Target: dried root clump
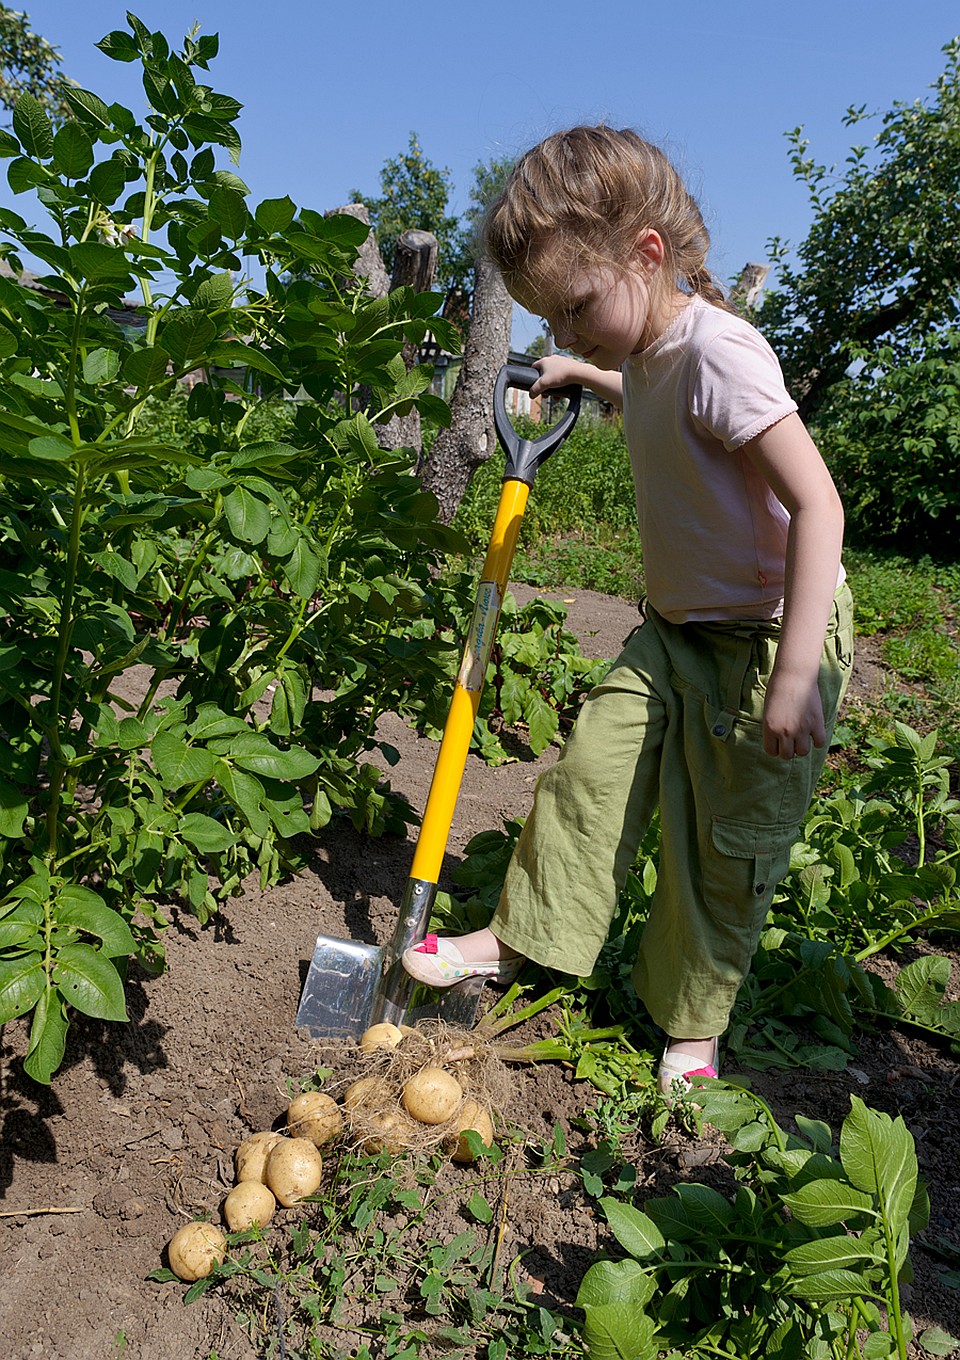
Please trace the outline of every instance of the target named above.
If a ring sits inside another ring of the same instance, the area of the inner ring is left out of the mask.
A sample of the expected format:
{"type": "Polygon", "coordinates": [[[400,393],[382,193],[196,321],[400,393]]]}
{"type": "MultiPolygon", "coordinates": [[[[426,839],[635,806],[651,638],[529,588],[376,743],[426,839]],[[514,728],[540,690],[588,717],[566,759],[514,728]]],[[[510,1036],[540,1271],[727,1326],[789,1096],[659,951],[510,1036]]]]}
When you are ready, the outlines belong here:
{"type": "Polygon", "coordinates": [[[400,1026],[401,1039],[391,1032],[382,1036],[387,1042],[376,1043],[364,1035],[353,1058],[354,1074],[341,1091],[344,1114],[350,1137],[366,1151],[430,1153],[439,1148],[458,1161],[469,1162],[473,1155],[463,1131],[475,1128],[486,1145],[492,1146],[495,1114],[504,1107],[507,1071],[490,1046],[468,1031],[457,1030],[438,1020],[422,1022],[418,1027],[400,1026]]]}

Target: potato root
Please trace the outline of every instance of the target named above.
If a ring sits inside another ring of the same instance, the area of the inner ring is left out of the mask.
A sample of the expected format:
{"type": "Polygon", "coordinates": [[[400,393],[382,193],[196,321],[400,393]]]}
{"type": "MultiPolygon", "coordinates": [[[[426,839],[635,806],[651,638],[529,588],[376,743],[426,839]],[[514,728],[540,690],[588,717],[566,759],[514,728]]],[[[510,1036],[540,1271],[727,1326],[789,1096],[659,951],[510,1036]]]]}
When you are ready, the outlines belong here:
{"type": "Polygon", "coordinates": [[[361,1036],[359,1044],[361,1050],[366,1056],[380,1049],[392,1049],[397,1047],[404,1038],[404,1034],[402,1029],[388,1022],[382,1022],[369,1027],[361,1036]]]}
{"type": "Polygon", "coordinates": [[[282,1135],[269,1130],[255,1133],[238,1147],[235,1155],[236,1175],[237,1183],[252,1181],[263,1183],[266,1160],[274,1146],[282,1140],[282,1135]]]}
{"type": "Polygon", "coordinates": [[[435,1125],[447,1122],[455,1114],[463,1099],[463,1089],[455,1077],[441,1068],[428,1066],[408,1079],[403,1088],[402,1103],[407,1112],[420,1123],[435,1125]]]}
{"type": "Polygon", "coordinates": [[[215,1266],[224,1260],[227,1245],[224,1233],[213,1224],[203,1221],[194,1221],[183,1226],[176,1232],[168,1245],[167,1252],[170,1268],[182,1281],[193,1282],[209,1275],[215,1266]]]}
{"type": "Polygon", "coordinates": [[[276,1209],[276,1200],[270,1189],[259,1181],[249,1180],[239,1184],[227,1195],[223,1208],[223,1214],[230,1232],[246,1231],[256,1223],[262,1228],[267,1226],[273,1217],[276,1209]]]}
{"type": "Polygon", "coordinates": [[[293,1100],[287,1109],[287,1125],[292,1137],[309,1139],[316,1147],[321,1147],[341,1132],[343,1125],[343,1115],[336,1101],[328,1095],[318,1092],[305,1092],[293,1100]]]}
{"type": "Polygon", "coordinates": [[[458,1118],[459,1134],[452,1155],[452,1160],[458,1163],[469,1163],[475,1160],[474,1155],[464,1134],[469,1129],[477,1132],[485,1146],[492,1147],[494,1140],[494,1131],[491,1116],[485,1108],[473,1099],[466,1099],[458,1118]]]}
{"type": "Polygon", "coordinates": [[[315,1145],[307,1138],[282,1139],[271,1151],[267,1159],[265,1171],[265,1183],[283,1206],[290,1207],[316,1191],[321,1183],[322,1171],[322,1159],[315,1145]]]}

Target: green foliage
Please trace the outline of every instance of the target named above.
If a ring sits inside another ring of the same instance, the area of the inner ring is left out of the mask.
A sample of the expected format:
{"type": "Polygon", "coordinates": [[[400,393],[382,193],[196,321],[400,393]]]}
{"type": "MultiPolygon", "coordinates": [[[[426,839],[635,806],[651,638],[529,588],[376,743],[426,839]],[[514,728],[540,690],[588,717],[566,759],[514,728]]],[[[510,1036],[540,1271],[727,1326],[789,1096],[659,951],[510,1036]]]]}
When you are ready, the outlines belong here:
{"type": "Polygon", "coordinates": [[[22,93],[26,92],[34,97],[51,117],[60,120],[67,116],[68,110],[62,91],[64,80],[58,69],[62,61],[60,51],[29,27],[29,15],[0,5],[0,105],[11,111],[22,93]]]}
{"type": "MultiPolygon", "coordinates": [[[[566,606],[537,598],[520,607],[508,591],[503,603],[497,637],[489,664],[472,737],[472,747],[489,764],[498,765],[514,757],[521,734],[535,757],[570,729],[584,697],[609,668],[609,661],[588,659],[582,655],[577,638],[565,628],[566,606]]],[[[451,685],[460,659],[455,640],[466,635],[470,612],[457,610],[447,657],[451,685]]],[[[432,736],[440,736],[438,728],[425,724],[432,736]]]]}
{"type": "Polygon", "coordinates": [[[0,210],[0,251],[18,271],[21,250],[45,262],[40,292],[0,279],[0,881],[0,1022],[33,1013],[27,1071],[47,1081],[62,1059],[69,1009],[100,1018],[123,1017],[122,979],[128,954],[150,968],[162,965],[160,899],[179,897],[204,921],[253,869],[268,883],[296,862],[296,839],[342,810],[370,833],[403,826],[405,812],[384,786],[374,728],[383,710],[412,713],[411,692],[432,692],[446,671],[450,592],[435,579],[440,557],[463,542],[440,524],[403,455],[379,450],[372,423],[415,406],[438,421],[447,409],[427,393],[429,370],[406,371],[401,350],[432,330],[453,346],[456,335],[433,314],[441,299],[402,288],[379,302],[364,296],[350,269],[367,228],[348,216],[326,218],[283,197],[251,206],[239,175],[216,166],[218,149],[238,158],[237,102],[203,82],[218,39],[188,35],[179,54],[131,14],[129,31],[111,32],[98,46],[111,59],[140,64],[150,112],[142,125],[130,111],[79,88],[64,89],[71,116],[55,131],[39,99],[22,94],[0,146],[15,194],[34,190],[56,226],[48,237],[12,210],[0,210]],[[262,294],[235,285],[244,256],[260,260],[267,280],[262,294]],[[350,410],[339,393],[369,392],[368,408],[350,410]],[[200,372],[189,398],[172,397],[181,378],[200,372]],[[138,284],[142,299],[134,325],[124,298],[138,284]],[[291,415],[284,396],[302,389],[308,396],[291,415]]]}
{"type": "Polygon", "coordinates": [[[857,367],[839,380],[831,395],[831,404],[815,434],[843,498],[853,540],[873,545],[908,544],[928,553],[954,556],[960,516],[960,498],[955,473],[960,446],[960,330],[934,331],[920,338],[908,357],[887,346],[875,349],[851,346],[851,360],[857,367]]]}
{"type": "Polygon", "coordinates": [[[913,1329],[900,1301],[900,1281],[908,1278],[910,1236],[926,1225],[929,1209],[926,1190],[918,1179],[915,1146],[903,1121],[869,1109],[854,1096],[836,1148],[828,1125],[797,1115],[798,1135],[786,1135],[759,1099],[722,1083],[710,1083],[698,1096],[704,1119],[726,1133],[734,1150],[725,1157],[740,1184],[732,1197],[704,1184],[678,1184],[670,1197],[649,1199],[641,1210],[610,1195],[600,1202],[624,1257],[596,1262],[585,1275],[576,1301],[585,1311],[584,1338],[591,1356],[656,1360],[657,1356],[702,1358],[721,1354],[828,1360],[891,1356],[906,1360],[913,1329]]]}
{"type": "MultiPolygon", "coordinates": [[[[620,421],[612,422],[579,422],[567,440],[537,472],[536,490],[525,516],[520,538],[521,547],[531,545],[543,538],[559,534],[581,533],[586,525],[605,526],[614,531],[636,531],[636,500],[630,464],[620,421]]],[[[478,469],[458,509],[454,524],[479,548],[492,521],[503,476],[503,455],[498,452],[478,469]]],[[[529,438],[541,434],[547,427],[517,419],[518,433],[529,438]]]]}

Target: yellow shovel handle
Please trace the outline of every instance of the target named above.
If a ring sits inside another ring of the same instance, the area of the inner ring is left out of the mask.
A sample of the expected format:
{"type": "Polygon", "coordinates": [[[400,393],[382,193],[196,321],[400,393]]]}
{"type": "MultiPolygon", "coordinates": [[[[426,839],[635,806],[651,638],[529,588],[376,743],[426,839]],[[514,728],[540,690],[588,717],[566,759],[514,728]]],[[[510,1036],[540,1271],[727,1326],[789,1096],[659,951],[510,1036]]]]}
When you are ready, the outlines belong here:
{"type": "Polygon", "coordinates": [[[436,885],[448,840],[479,705],[482,688],[530,488],[525,482],[511,479],[504,482],[478,590],[477,600],[439,751],[411,869],[411,877],[436,885]]]}

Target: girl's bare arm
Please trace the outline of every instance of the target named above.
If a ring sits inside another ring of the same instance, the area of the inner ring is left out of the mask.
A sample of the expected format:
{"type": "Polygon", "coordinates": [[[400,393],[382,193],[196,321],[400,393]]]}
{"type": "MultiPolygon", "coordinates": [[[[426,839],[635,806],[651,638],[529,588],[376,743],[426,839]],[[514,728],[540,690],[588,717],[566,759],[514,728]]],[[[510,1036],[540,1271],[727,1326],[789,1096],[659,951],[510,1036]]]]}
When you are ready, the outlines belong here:
{"type": "Polygon", "coordinates": [[[787,547],[785,597],[781,639],[764,706],[764,746],[768,753],[787,759],[808,754],[811,744],[822,748],[827,738],[817,681],[823,642],[836,588],[843,537],[843,511],[837,491],[822,458],[798,415],[786,417],[743,448],[791,516],[787,547]]]}
{"type": "Polygon", "coordinates": [[[622,378],[619,371],[607,371],[565,355],[551,355],[535,361],[533,365],[542,375],[530,390],[531,397],[559,387],[575,384],[587,387],[603,400],[607,401],[622,409],[622,378]]]}

